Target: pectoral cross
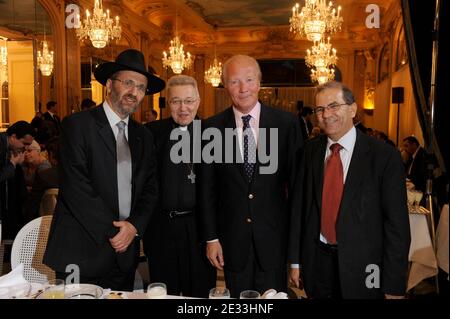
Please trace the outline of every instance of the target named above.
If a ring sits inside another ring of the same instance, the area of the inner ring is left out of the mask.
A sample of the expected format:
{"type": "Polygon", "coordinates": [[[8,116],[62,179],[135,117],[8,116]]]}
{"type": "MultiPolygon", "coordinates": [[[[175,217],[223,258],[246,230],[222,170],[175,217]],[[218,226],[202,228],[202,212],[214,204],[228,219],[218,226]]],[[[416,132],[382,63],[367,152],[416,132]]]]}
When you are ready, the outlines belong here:
{"type": "Polygon", "coordinates": [[[195,174],[193,171],[194,170],[191,170],[189,175],[187,176],[189,180],[190,179],[192,184],[196,183],[195,182],[196,175],[195,174]]]}

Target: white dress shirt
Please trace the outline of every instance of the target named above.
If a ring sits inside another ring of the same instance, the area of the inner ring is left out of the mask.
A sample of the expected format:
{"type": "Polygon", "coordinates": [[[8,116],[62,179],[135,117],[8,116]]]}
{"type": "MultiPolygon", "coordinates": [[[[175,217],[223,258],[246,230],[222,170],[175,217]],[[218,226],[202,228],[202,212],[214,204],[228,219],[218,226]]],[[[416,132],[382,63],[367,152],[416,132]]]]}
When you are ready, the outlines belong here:
{"type": "Polygon", "coordinates": [[[125,130],[125,135],[128,141],[128,130],[129,116],[128,116],[124,119],[122,119],[115,113],[107,102],[106,99],[103,104],[103,108],[111,128],[113,132],[113,134],[117,142],[117,137],[119,130],[118,126],[117,125],[120,121],[124,121],[126,123],[125,130]]]}
{"type": "Polygon", "coordinates": [[[233,113],[234,113],[237,132],[240,151],[241,156],[243,156],[243,145],[242,141],[243,129],[243,122],[242,117],[248,115],[252,116],[249,123],[252,130],[256,145],[258,145],[259,123],[260,117],[261,105],[258,101],[249,113],[245,114],[239,111],[233,106],[233,113]]]}

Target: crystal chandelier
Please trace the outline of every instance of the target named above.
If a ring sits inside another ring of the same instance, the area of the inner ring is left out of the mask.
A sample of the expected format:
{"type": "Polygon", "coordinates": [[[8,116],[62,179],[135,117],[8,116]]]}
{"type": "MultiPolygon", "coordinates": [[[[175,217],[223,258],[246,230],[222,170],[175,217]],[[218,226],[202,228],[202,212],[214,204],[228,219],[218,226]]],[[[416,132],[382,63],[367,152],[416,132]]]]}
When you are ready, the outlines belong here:
{"type": "Polygon", "coordinates": [[[38,51],[37,64],[43,76],[50,76],[53,70],[54,62],[54,52],[52,51],[49,52],[48,47],[47,41],[45,39],[42,43],[43,48],[42,51],[38,51]]]}
{"type": "Polygon", "coordinates": [[[113,21],[110,17],[109,9],[104,13],[102,5],[102,0],[95,0],[93,15],[92,17],[87,9],[86,12],[86,18],[81,24],[80,16],[78,15],[79,28],[76,29],[76,33],[80,40],[82,40],[89,37],[93,46],[96,48],[104,48],[108,43],[110,39],[120,39],[122,30],[119,24],[119,17],[115,16],[115,23],[113,26],[113,21]]]}
{"type": "Polygon", "coordinates": [[[339,6],[337,12],[331,1],[326,6],[326,0],[305,0],[305,5],[299,13],[299,3],[297,3],[292,9],[292,16],[289,21],[290,23],[290,32],[298,33],[302,36],[306,36],[309,41],[320,41],[324,33],[332,34],[340,29],[343,21],[343,19],[340,15],[341,7],[339,6]]]}
{"type": "Polygon", "coordinates": [[[176,13],[175,20],[175,35],[174,39],[170,41],[169,54],[167,54],[165,50],[163,53],[163,57],[162,61],[165,68],[171,67],[172,71],[176,74],[181,74],[184,68],[189,69],[191,66],[193,61],[190,53],[187,51],[185,55],[183,44],[182,45],[180,39],[178,36],[177,19],[178,13],[176,13]]]}
{"type": "Polygon", "coordinates": [[[216,49],[216,44],[214,44],[214,58],[213,63],[205,73],[205,82],[209,83],[214,87],[218,87],[221,82],[222,68],[222,64],[217,60],[216,49]]]}
{"type": "Polygon", "coordinates": [[[221,82],[222,68],[222,63],[218,62],[216,57],[215,56],[213,63],[207,71],[205,71],[205,81],[210,84],[214,87],[218,87],[221,82]]]}
{"type": "Polygon", "coordinates": [[[336,53],[337,53],[336,49],[332,48],[330,41],[330,36],[327,40],[327,44],[323,39],[319,42],[315,42],[311,50],[307,49],[307,55],[305,60],[307,65],[310,67],[317,67],[315,68],[323,67],[327,67],[336,64],[337,58],[336,53]]]}
{"type": "Polygon", "coordinates": [[[189,69],[192,63],[192,58],[190,52],[184,52],[183,44],[181,44],[179,37],[175,35],[175,38],[170,41],[169,54],[168,56],[165,50],[163,53],[163,66],[166,68],[170,66],[174,74],[181,74],[184,68],[189,69]]]}
{"type": "Polygon", "coordinates": [[[331,81],[334,79],[335,71],[334,69],[325,67],[319,67],[321,68],[312,69],[311,72],[311,78],[313,82],[317,82],[321,84],[331,81]]]}
{"type": "Polygon", "coordinates": [[[308,66],[313,69],[311,75],[312,80],[320,83],[324,83],[334,79],[334,69],[330,68],[337,63],[336,49],[332,48],[330,41],[330,37],[329,36],[326,43],[323,39],[318,42],[315,42],[311,50],[307,49],[307,55],[305,61],[308,66]]]}

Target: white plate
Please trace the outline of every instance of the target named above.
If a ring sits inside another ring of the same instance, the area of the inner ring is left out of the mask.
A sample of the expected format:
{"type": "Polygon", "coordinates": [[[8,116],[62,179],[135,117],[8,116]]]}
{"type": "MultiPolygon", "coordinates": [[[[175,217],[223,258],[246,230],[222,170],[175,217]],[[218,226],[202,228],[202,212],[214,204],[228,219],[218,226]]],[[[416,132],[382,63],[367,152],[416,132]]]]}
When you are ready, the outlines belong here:
{"type": "MultiPolygon", "coordinates": [[[[65,299],[98,299],[102,298],[103,294],[103,289],[98,286],[90,284],[70,284],[65,286],[65,299]]],[[[45,299],[45,294],[43,293],[38,295],[36,299],[45,299]]]]}
{"type": "Polygon", "coordinates": [[[100,287],[95,285],[89,284],[69,284],[71,285],[66,285],[65,290],[65,298],[68,299],[98,299],[102,298],[103,294],[103,289],[100,287]]]}

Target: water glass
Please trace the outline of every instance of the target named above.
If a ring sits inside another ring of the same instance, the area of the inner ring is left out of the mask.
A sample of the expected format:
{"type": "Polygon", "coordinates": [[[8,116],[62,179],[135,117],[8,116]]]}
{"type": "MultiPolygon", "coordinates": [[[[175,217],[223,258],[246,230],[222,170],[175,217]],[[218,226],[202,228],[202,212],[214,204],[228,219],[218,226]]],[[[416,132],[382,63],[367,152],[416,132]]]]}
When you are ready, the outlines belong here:
{"type": "Polygon", "coordinates": [[[240,299],[260,299],[260,293],[256,291],[252,290],[245,290],[240,293],[240,299]]]}
{"type": "Polygon", "coordinates": [[[224,287],[214,287],[216,288],[212,288],[209,293],[209,299],[229,299],[230,297],[230,290],[224,287]]]}
{"type": "Polygon", "coordinates": [[[43,296],[44,299],[64,299],[65,297],[65,284],[64,280],[60,279],[56,279],[52,280],[49,280],[45,285],[43,296]]]}
{"type": "Polygon", "coordinates": [[[167,288],[165,284],[163,283],[152,283],[148,286],[147,291],[147,298],[150,299],[165,299],[167,295],[167,288]]]}

